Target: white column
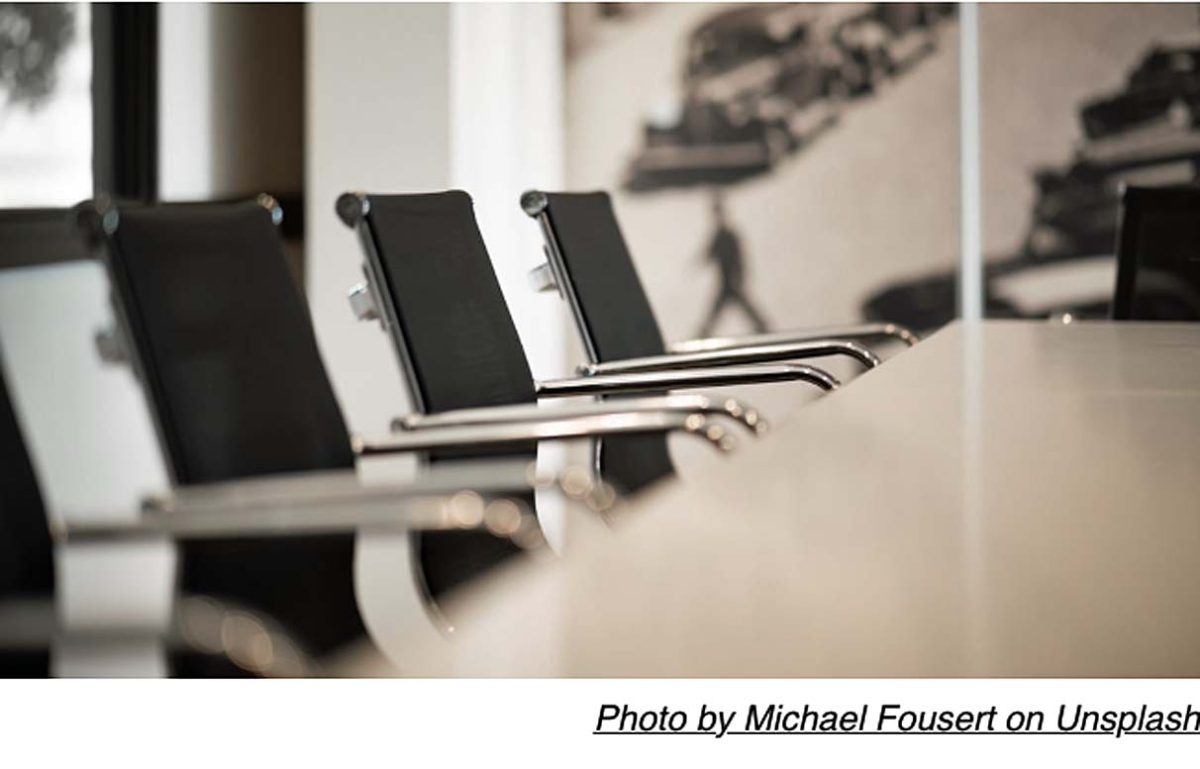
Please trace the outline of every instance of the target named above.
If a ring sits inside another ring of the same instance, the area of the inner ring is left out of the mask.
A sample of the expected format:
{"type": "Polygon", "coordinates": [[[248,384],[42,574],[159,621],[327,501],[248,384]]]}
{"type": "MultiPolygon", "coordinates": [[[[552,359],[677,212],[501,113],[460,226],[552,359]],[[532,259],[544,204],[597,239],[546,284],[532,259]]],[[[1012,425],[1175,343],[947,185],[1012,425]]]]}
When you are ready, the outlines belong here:
{"type": "Polygon", "coordinates": [[[525,275],[542,261],[540,232],[518,207],[519,194],[531,188],[560,189],[563,181],[563,82],[561,5],[536,3],[530,4],[455,4],[451,6],[451,183],[473,195],[478,220],[505,296],[537,377],[562,376],[564,367],[565,322],[560,301],[554,296],[533,294],[525,275]]]}

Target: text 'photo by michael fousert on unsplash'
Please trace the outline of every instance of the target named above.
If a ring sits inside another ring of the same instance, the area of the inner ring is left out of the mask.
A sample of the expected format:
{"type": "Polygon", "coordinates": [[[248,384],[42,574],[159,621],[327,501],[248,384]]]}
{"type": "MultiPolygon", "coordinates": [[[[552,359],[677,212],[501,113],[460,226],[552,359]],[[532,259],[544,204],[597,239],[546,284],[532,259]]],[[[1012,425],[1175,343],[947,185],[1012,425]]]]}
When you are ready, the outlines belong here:
{"type": "Polygon", "coordinates": [[[824,709],[806,703],[797,707],[781,704],[752,704],[736,709],[713,708],[704,703],[698,710],[674,709],[666,705],[658,709],[637,709],[627,705],[601,704],[593,735],[641,735],[666,734],[721,737],[760,735],[937,735],[993,734],[998,735],[1108,735],[1115,737],[1178,734],[1200,734],[1200,710],[1190,704],[1180,707],[1163,708],[1144,704],[1121,710],[1093,708],[1080,703],[1062,704],[1055,708],[1007,709],[993,705],[970,709],[913,709],[897,703],[865,704],[856,709],[824,709]]]}

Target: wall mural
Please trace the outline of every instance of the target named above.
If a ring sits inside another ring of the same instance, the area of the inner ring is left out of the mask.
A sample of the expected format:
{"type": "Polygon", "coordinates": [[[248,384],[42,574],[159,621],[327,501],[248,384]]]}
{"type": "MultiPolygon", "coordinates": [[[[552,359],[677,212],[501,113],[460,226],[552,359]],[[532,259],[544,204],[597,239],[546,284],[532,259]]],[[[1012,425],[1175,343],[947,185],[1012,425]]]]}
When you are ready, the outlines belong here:
{"type": "Polygon", "coordinates": [[[957,237],[957,169],[944,152],[957,153],[957,72],[956,5],[948,3],[818,4],[588,5],[567,6],[567,177],[573,189],[602,188],[612,192],[627,240],[669,338],[682,338],[854,321],[870,288],[931,267],[952,268],[957,237]]]}
{"type": "MultiPolygon", "coordinates": [[[[1122,182],[1152,186],[1195,182],[1200,153],[1200,18],[1196,5],[1079,5],[983,6],[980,20],[982,88],[985,256],[985,312],[992,317],[1043,318],[1068,313],[1077,318],[1106,318],[1115,284],[1115,247],[1119,189],[1122,182]]],[[[890,317],[920,328],[932,328],[951,320],[954,313],[930,298],[953,295],[958,276],[948,270],[888,287],[867,300],[865,315],[890,317]]]]}
{"type": "MultiPolygon", "coordinates": [[[[798,4],[760,5],[574,4],[567,8],[567,179],[573,189],[610,189],[637,265],[670,338],[880,319],[897,321],[928,332],[956,317],[959,219],[957,12],[955,4],[798,4]]],[[[1018,4],[980,7],[985,310],[992,316],[1041,318],[1067,311],[1083,318],[1106,315],[1114,283],[1113,247],[1119,183],[1160,184],[1194,181],[1200,146],[1200,17],[1194,4],[1018,4]]]]}
{"type": "Polygon", "coordinates": [[[675,114],[656,116],[644,125],[644,145],[629,167],[624,187],[634,193],[697,185],[711,189],[713,234],[706,253],[719,277],[716,296],[697,336],[712,336],[723,309],[742,309],[755,332],[768,332],[769,325],[747,295],[743,247],[723,205],[724,188],[773,170],[807,148],[838,123],[842,113],[855,100],[875,95],[886,79],[898,77],[937,48],[936,24],[953,13],[953,4],[882,4],[864,8],[783,4],[732,8],[716,13],[689,34],[680,86],[683,97],[675,114]]]}

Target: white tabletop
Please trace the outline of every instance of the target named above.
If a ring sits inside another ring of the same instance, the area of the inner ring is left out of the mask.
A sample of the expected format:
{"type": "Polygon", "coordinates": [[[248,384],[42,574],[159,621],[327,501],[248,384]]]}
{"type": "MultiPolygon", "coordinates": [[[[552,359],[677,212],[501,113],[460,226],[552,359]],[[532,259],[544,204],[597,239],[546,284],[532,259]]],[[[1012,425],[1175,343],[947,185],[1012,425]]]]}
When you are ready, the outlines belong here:
{"type": "Polygon", "coordinates": [[[641,499],[621,529],[590,542],[561,562],[524,565],[462,598],[452,660],[431,661],[429,671],[474,675],[671,676],[1200,675],[1200,325],[992,322],[949,327],[840,390],[806,407],[705,477],[668,486],[641,499]]]}

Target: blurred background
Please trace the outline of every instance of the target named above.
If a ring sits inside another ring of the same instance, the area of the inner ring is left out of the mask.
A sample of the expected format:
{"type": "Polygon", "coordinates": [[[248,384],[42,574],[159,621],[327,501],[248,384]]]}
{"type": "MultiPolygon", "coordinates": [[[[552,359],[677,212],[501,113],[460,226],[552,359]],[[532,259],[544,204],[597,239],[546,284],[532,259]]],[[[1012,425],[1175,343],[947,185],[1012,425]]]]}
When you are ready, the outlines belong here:
{"type": "MultiPolygon", "coordinates": [[[[227,200],[269,191],[285,209],[283,234],[310,304],[321,349],[352,432],[377,432],[406,407],[398,366],[381,330],[354,321],[344,291],[360,279],[359,244],[333,214],[333,200],[342,191],[413,192],[459,187],[471,192],[496,269],[538,377],[566,375],[583,358],[560,300],[530,291],[525,274],[542,260],[540,234],[516,205],[528,188],[610,191],[639,271],[669,340],[886,318],[928,333],[958,315],[960,266],[983,264],[982,306],[991,317],[1104,316],[1114,280],[1113,247],[1117,184],[1193,181],[1200,148],[1200,17],[1194,4],[1024,4],[979,6],[977,36],[960,37],[964,10],[956,4],[203,4],[0,3],[0,207],[66,207],[98,193],[145,200],[227,200]],[[963,110],[978,116],[981,196],[964,211],[960,156],[963,110]],[[979,63],[978,102],[960,103],[964,56],[979,63]],[[979,253],[962,252],[963,217],[982,223],[979,253]]],[[[110,314],[102,270],[67,246],[57,252],[0,253],[0,357],[52,508],[119,510],[166,481],[133,374],[99,362],[91,342],[110,314]]],[[[787,388],[751,399],[771,405],[787,388]]]]}

